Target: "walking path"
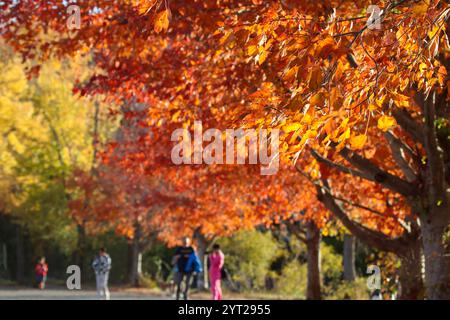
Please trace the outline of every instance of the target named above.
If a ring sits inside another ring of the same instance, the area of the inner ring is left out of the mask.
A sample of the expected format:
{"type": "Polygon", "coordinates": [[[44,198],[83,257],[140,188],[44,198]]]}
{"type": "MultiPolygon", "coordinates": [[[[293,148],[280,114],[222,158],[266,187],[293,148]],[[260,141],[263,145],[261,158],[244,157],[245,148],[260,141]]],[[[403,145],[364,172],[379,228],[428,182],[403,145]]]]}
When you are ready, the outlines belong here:
{"type": "MultiPolygon", "coordinates": [[[[0,284],[0,300],[97,300],[96,291],[92,286],[83,287],[82,290],[69,290],[61,285],[51,284],[47,286],[45,290],[40,290],[36,288],[13,285],[4,285],[0,284]]],[[[170,295],[169,293],[154,289],[118,287],[110,287],[111,300],[174,300],[174,296],[170,295]]],[[[275,295],[253,294],[233,294],[229,292],[225,292],[225,300],[230,299],[240,300],[255,299],[280,299],[281,297],[275,295]]],[[[211,299],[211,295],[209,291],[199,292],[192,290],[189,296],[191,300],[207,300],[211,299]]]]}
{"type": "MultiPolygon", "coordinates": [[[[11,286],[4,287],[0,286],[0,300],[15,300],[19,299],[24,300],[97,300],[96,291],[90,288],[79,290],[69,290],[62,287],[51,287],[44,290],[40,290],[35,288],[15,287],[9,287],[11,286]]],[[[141,289],[143,290],[135,289],[123,289],[111,288],[111,300],[163,300],[172,299],[171,297],[163,293],[156,293],[149,290],[141,289]]]]}

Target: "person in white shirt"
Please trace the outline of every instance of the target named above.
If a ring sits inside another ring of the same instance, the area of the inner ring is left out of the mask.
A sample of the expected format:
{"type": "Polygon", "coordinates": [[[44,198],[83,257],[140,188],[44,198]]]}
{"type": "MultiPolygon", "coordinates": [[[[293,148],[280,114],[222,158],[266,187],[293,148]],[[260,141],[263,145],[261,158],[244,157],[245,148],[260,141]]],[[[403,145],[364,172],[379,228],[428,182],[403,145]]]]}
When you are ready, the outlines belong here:
{"type": "Polygon", "coordinates": [[[111,258],[106,252],[105,248],[100,248],[99,253],[95,258],[92,264],[92,266],[95,272],[96,280],[97,294],[99,299],[104,300],[110,300],[110,293],[108,287],[108,282],[109,272],[111,268],[111,258]]]}

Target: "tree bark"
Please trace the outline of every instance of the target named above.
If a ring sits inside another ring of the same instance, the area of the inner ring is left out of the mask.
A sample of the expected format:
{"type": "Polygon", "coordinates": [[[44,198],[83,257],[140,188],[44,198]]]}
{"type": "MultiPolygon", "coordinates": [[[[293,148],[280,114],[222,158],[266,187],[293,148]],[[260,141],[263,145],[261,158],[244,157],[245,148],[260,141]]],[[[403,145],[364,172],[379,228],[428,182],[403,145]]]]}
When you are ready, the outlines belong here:
{"type": "Polygon", "coordinates": [[[416,240],[415,245],[411,245],[411,250],[399,256],[401,263],[399,271],[399,289],[398,300],[414,300],[423,299],[425,294],[424,289],[422,272],[423,270],[421,260],[422,262],[422,252],[420,242],[416,240]]]}
{"type": "Polygon", "coordinates": [[[320,246],[321,236],[320,229],[316,226],[314,222],[311,221],[306,223],[306,235],[307,257],[307,300],[321,300],[321,277],[320,266],[321,262],[320,251],[320,246]]]}
{"type": "Polygon", "coordinates": [[[347,234],[345,234],[344,237],[343,261],[344,271],[344,280],[349,281],[353,281],[356,279],[355,258],[355,249],[356,239],[353,235],[347,234]]]}
{"type": "Polygon", "coordinates": [[[433,211],[426,215],[421,215],[422,234],[422,238],[425,263],[425,273],[426,295],[428,299],[435,300],[445,300],[450,299],[450,266],[449,259],[445,254],[444,234],[446,229],[448,226],[448,222],[443,219],[445,213],[439,211],[446,210],[450,210],[448,205],[441,208],[437,207],[433,211]]]}
{"type": "Polygon", "coordinates": [[[203,290],[207,290],[209,287],[209,280],[207,266],[207,261],[208,257],[206,253],[209,245],[209,241],[206,238],[201,232],[197,230],[194,234],[194,238],[196,239],[197,243],[197,253],[199,258],[203,265],[203,272],[198,275],[198,279],[197,288],[203,290]]]}
{"type": "Polygon", "coordinates": [[[142,267],[142,249],[141,242],[142,234],[141,227],[137,222],[134,227],[134,236],[132,240],[131,248],[131,252],[130,259],[131,257],[130,265],[129,282],[132,286],[137,287],[141,287],[142,267]]]}
{"type": "MultiPolygon", "coordinates": [[[[419,294],[423,292],[423,284],[421,267],[422,263],[422,257],[420,248],[421,244],[420,240],[418,227],[414,225],[410,232],[405,232],[401,237],[395,238],[391,238],[379,232],[367,228],[350,219],[346,214],[344,210],[332,196],[329,192],[317,186],[318,197],[320,201],[338,218],[349,231],[361,241],[380,250],[395,253],[402,261],[402,267],[399,279],[401,290],[399,299],[415,299],[422,296],[419,294]]],[[[326,180],[322,181],[329,191],[329,186],[326,180]]]]}
{"type": "Polygon", "coordinates": [[[77,245],[76,249],[74,253],[74,258],[75,264],[81,268],[81,270],[82,276],[87,276],[87,268],[88,270],[86,263],[86,232],[85,228],[83,224],[77,224],[77,245]]]}
{"type": "Polygon", "coordinates": [[[21,227],[17,225],[16,228],[16,276],[16,280],[19,284],[24,282],[24,249],[23,236],[22,232],[21,227]]]}
{"type": "MultiPolygon", "coordinates": [[[[436,114],[438,110],[448,109],[447,95],[439,95],[436,90],[428,96],[418,91],[415,98],[422,110],[423,116],[423,145],[426,152],[426,166],[422,175],[424,182],[421,196],[415,199],[416,208],[420,218],[422,234],[422,240],[425,262],[425,282],[427,298],[435,300],[450,299],[450,264],[445,254],[444,236],[450,222],[450,187],[448,181],[446,181],[446,166],[444,152],[445,146],[441,144],[438,139],[438,134],[436,126],[437,115],[436,114]]],[[[449,59],[444,62],[449,63],[449,59]]]]}

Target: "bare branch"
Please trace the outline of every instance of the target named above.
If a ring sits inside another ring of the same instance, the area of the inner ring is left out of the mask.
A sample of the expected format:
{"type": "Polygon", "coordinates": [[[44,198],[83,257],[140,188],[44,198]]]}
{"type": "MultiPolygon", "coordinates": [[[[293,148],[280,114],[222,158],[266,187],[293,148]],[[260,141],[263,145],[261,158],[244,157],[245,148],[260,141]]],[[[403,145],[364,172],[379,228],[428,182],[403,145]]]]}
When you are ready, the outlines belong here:
{"type": "Polygon", "coordinates": [[[340,151],[340,155],[344,157],[350,164],[354,166],[362,172],[364,172],[366,177],[368,177],[367,181],[368,180],[379,183],[385,187],[393,191],[401,194],[407,196],[415,195],[417,191],[416,187],[407,181],[404,180],[383,170],[366,158],[352,151],[347,148],[345,148],[340,151]]]}
{"type": "Polygon", "coordinates": [[[389,144],[390,148],[392,152],[392,155],[400,169],[401,169],[406,178],[408,182],[413,182],[419,179],[415,172],[410,166],[408,162],[405,157],[404,151],[403,150],[404,144],[402,144],[400,140],[395,137],[391,132],[386,132],[385,136],[389,144]]]}
{"type": "MultiPolygon", "coordinates": [[[[406,249],[400,239],[402,238],[391,238],[380,232],[368,228],[350,219],[342,208],[327,190],[319,186],[315,186],[320,200],[344,225],[351,233],[367,244],[384,251],[394,252],[397,253],[402,252],[406,249]]],[[[325,187],[329,188],[327,180],[323,179],[322,181],[325,187]]]]}
{"type": "Polygon", "coordinates": [[[334,168],[344,173],[351,174],[349,175],[355,176],[368,180],[372,180],[370,176],[369,175],[365,173],[334,162],[322,156],[314,150],[311,150],[311,153],[313,156],[317,161],[327,165],[332,168],[334,168]]]}

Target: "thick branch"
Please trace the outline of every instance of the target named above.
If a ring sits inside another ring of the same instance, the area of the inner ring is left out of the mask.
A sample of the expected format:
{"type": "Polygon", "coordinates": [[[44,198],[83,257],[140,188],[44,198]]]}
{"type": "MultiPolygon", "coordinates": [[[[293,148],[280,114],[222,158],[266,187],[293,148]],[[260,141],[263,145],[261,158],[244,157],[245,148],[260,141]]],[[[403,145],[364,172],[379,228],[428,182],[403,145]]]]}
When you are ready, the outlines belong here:
{"type": "Polygon", "coordinates": [[[304,235],[305,232],[301,228],[298,224],[290,223],[289,224],[288,222],[287,227],[290,233],[294,234],[298,240],[299,239],[302,242],[306,244],[307,240],[304,235]]]}
{"type": "MultiPolygon", "coordinates": [[[[384,251],[393,252],[400,255],[406,248],[405,248],[401,238],[390,238],[382,233],[377,231],[372,230],[356,222],[349,218],[342,208],[333,197],[326,189],[316,185],[317,192],[320,200],[343,224],[350,232],[368,245],[372,246],[384,251]]],[[[328,189],[328,183],[324,178],[322,181],[328,189]]]]}
{"type": "Polygon", "coordinates": [[[334,162],[322,156],[313,150],[311,152],[316,160],[340,171],[351,175],[360,177],[367,180],[379,183],[388,188],[396,192],[406,196],[413,195],[416,191],[413,185],[408,182],[381,169],[370,161],[346,148],[344,148],[340,153],[348,162],[357,168],[357,170],[349,168],[343,165],[334,162]]]}
{"type": "Polygon", "coordinates": [[[418,178],[414,170],[410,166],[408,162],[405,157],[404,148],[404,144],[390,132],[386,132],[385,136],[388,142],[394,159],[399,167],[402,171],[406,178],[408,182],[413,182],[419,179],[418,178]]]}
{"type": "Polygon", "coordinates": [[[371,177],[367,174],[363,172],[353,169],[341,164],[336,163],[324,157],[318,153],[314,150],[311,150],[311,153],[316,160],[321,163],[325,164],[330,167],[338,170],[344,173],[350,174],[350,175],[359,177],[367,180],[371,180],[371,177]]]}
{"type": "Polygon", "coordinates": [[[435,110],[435,100],[436,94],[434,91],[429,98],[424,100],[423,109],[425,122],[424,131],[424,139],[425,143],[424,146],[427,153],[427,175],[426,179],[427,187],[434,203],[444,200],[445,196],[445,179],[444,163],[442,155],[442,150],[439,148],[435,124],[436,117],[435,110]]]}
{"type": "Polygon", "coordinates": [[[398,123],[402,128],[405,131],[410,135],[412,139],[419,143],[424,144],[424,130],[422,125],[417,122],[412,117],[406,109],[394,108],[392,114],[398,123]]]}
{"type": "Polygon", "coordinates": [[[401,194],[405,196],[409,196],[414,195],[417,193],[415,186],[404,180],[383,170],[366,158],[352,151],[347,148],[342,149],[339,154],[345,158],[350,164],[354,166],[366,175],[370,181],[376,182],[393,191],[401,194]]]}
{"type": "Polygon", "coordinates": [[[331,194],[331,190],[325,190],[337,201],[339,201],[347,204],[351,206],[359,208],[367,211],[384,218],[389,217],[393,219],[399,223],[405,230],[409,232],[410,231],[410,227],[403,221],[397,217],[393,215],[386,215],[376,210],[358,203],[353,202],[344,198],[331,194]]]}

